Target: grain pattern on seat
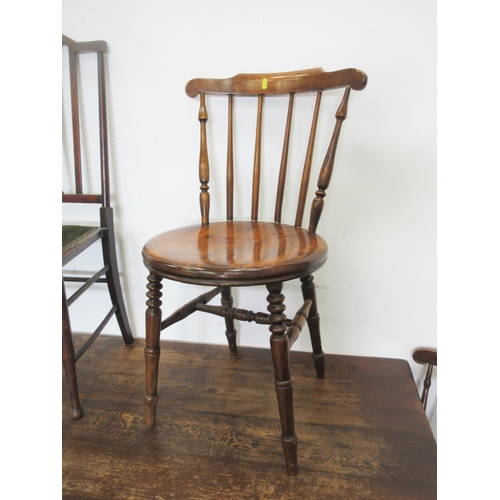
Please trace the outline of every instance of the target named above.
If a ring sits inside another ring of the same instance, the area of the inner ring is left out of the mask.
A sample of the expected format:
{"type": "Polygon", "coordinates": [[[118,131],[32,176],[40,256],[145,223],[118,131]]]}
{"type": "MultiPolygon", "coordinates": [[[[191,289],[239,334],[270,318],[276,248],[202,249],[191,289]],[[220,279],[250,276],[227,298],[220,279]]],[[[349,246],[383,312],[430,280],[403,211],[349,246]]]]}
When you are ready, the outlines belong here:
{"type": "Polygon", "coordinates": [[[161,234],[148,241],[143,250],[143,254],[147,267],[172,279],[185,282],[196,282],[210,285],[227,284],[264,284],[271,281],[282,281],[310,274],[322,266],[327,256],[327,244],[321,236],[309,233],[304,229],[286,225],[270,223],[237,221],[229,223],[212,223],[208,225],[190,226],[169,231],[161,234]]]}

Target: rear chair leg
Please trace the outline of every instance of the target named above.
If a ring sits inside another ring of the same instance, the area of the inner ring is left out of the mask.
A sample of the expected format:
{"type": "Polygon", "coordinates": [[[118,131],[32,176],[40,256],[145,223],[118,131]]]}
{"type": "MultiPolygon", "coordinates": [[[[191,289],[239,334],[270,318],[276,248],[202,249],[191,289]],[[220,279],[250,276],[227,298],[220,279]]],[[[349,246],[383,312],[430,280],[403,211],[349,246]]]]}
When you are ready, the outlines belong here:
{"type": "Polygon", "coordinates": [[[293,381],[290,373],[289,350],[289,340],[286,334],[287,328],[284,322],[286,318],[285,313],[284,297],[281,293],[282,283],[267,284],[269,294],[267,298],[271,324],[269,328],[271,335],[270,340],[275,378],[275,386],[277,397],[282,430],[281,440],[284,452],[287,471],[290,475],[298,474],[297,455],[297,447],[298,439],[294,427],[293,398],[293,381]]]}
{"type": "Polygon", "coordinates": [[[112,304],[116,306],[116,317],[123,339],[126,344],[132,344],[134,340],[127,314],[122,290],[120,282],[117,259],[113,217],[113,212],[111,207],[102,207],[100,212],[102,226],[108,228],[107,234],[103,235],[102,242],[104,261],[109,267],[106,276],[108,288],[112,304]]]}
{"type": "Polygon", "coordinates": [[[312,274],[301,278],[302,286],[302,292],[304,300],[311,299],[312,303],[307,321],[309,329],[313,351],[312,355],[314,362],[318,378],[324,379],[325,373],[324,353],[322,349],[320,330],[320,318],[318,313],[314,281],[312,274]]]}
{"type": "Polygon", "coordinates": [[[157,389],[158,373],[158,369],[160,354],[161,313],[161,300],[162,278],[151,273],[148,277],[147,307],[146,314],[146,340],[145,353],[146,375],[146,393],[144,398],[145,406],[145,420],[147,426],[155,426],[156,409],[158,398],[157,389]]]}
{"type": "Polygon", "coordinates": [[[228,342],[231,357],[237,356],[237,349],[236,338],[237,332],[234,327],[234,320],[230,314],[233,307],[233,300],[230,286],[223,289],[221,296],[221,303],[226,309],[227,313],[225,318],[226,330],[226,335],[228,342]]]}

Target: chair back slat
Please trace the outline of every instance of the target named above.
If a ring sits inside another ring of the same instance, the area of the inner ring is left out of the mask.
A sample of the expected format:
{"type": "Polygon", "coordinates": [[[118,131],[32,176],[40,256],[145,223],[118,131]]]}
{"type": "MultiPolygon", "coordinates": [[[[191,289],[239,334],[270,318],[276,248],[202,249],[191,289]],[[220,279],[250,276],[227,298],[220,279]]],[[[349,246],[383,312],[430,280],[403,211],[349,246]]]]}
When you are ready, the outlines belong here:
{"type": "Polygon", "coordinates": [[[316,101],[308,144],[301,182],[295,224],[296,227],[301,227],[303,219],[304,212],[311,171],[312,161],[314,149],[319,113],[321,102],[322,91],[318,91],[316,101]]]}
{"type": "Polygon", "coordinates": [[[226,189],[226,217],[228,221],[233,221],[234,195],[234,163],[233,140],[233,95],[229,94],[228,97],[228,128],[227,151],[226,189]]]}
{"type": "Polygon", "coordinates": [[[72,49],[68,47],[69,66],[70,78],[71,109],[72,125],[73,150],[74,158],[75,186],[75,194],[82,194],[82,181],[81,158],[81,149],[80,132],[78,84],[77,77],[77,69],[76,54],[72,49]]]}
{"type": "Polygon", "coordinates": [[[336,121],[334,129],[324,161],[319,175],[317,187],[316,196],[312,203],[310,215],[310,221],[308,231],[310,233],[315,233],[323,210],[324,202],[324,198],[332,176],[336,150],[341,130],[342,124],[347,115],[347,106],[350,93],[350,86],[347,85],[340,105],[336,114],[336,121]]]}
{"type": "Polygon", "coordinates": [[[285,185],[287,170],[291,125],[293,111],[294,97],[295,93],[290,93],[285,131],[282,154],[281,158],[280,169],[277,192],[275,210],[275,222],[280,224],[281,220],[285,185]]]}
{"type": "Polygon", "coordinates": [[[108,129],[105,84],[104,55],[107,51],[107,43],[101,40],[92,42],[77,42],[63,35],[62,40],[62,45],[68,47],[69,76],[71,111],[72,135],[73,148],[75,193],[63,193],[62,201],[69,203],[100,203],[104,206],[110,206],[109,160],[108,153],[108,129]],[[81,126],[80,99],[78,69],[78,55],[84,52],[95,52],[97,59],[97,82],[99,126],[100,168],[100,175],[99,179],[101,190],[100,194],[86,192],[83,181],[81,126]]]}
{"type": "Polygon", "coordinates": [[[263,95],[259,93],[258,98],[257,113],[255,142],[252,187],[252,198],[251,221],[258,221],[259,196],[260,192],[261,159],[261,150],[262,128],[263,95]]]}
{"type": "Polygon", "coordinates": [[[210,203],[209,188],[209,165],[207,139],[207,119],[206,94],[228,94],[228,112],[226,190],[226,219],[232,222],[234,215],[234,95],[257,97],[257,112],[252,174],[251,221],[259,220],[259,203],[262,165],[263,123],[263,111],[264,97],[274,95],[289,95],[288,107],[277,184],[274,218],[276,223],[281,223],[287,174],[289,168],[289,156],[294,150],[291,146],[292,117],[297,93],[316,91],[316,98],[302,172],[295,218],[295,227],[302,227],[312,169],[322,96],[325,90],[340,88],[345,88],[341,103],[336,112],[334,129],[319,173],[316,192],[312,202],[309,217],[309,232],[315,234],[324,205],[324,198],[332,176],[335,156],[342,124],[347,115],[347,105],[351,89],[361,90],[366,86],[367,80],[366,74],[356,69],[347,69],[331,72],[325,72],[320,68],[293,72],[266,74],[242,74],[226,79],[195,79],[188,82],[186,92],[189,97],[200,96],[200,161],[199,165],[200,181],[200,201],[202,224],[208,224],[210,203]]]}
{"type": "Polygon", "coordinates": [[[200,205],[202,224],[208,224],[209,220],[210,199],[208,182],[209,184],[209,163],[207,145],[206,123],[208,119],[208,115],[205,102],[205,95],[201,93],[200,100],[199,118],[200,124],[200,155],[199,166],[200,196],[200,205]]]}

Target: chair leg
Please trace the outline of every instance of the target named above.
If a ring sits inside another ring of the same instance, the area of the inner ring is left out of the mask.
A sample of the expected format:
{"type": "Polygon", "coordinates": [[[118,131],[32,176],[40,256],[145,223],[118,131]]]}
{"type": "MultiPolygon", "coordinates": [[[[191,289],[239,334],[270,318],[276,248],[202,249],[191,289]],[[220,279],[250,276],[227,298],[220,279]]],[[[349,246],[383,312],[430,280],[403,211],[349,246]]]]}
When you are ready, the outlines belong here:
{"type": "Polygon", "coordinates": [[[77,383],[76,369],[75,352],[72,337],[71,327],[67,300],[63,279],[62,286],[62,360],[70,395],[70,402],[71,406],[70,413],[71,418],[75,420],[81,418],[84,412],[80,404],[77,383]]]}
{"type": "Polygon", "coordinates": [[[277,397],[282,430],[281,439],[285,457],[286,466],[288,474],[293,475],[298,474],[297,457],[297,447],[298,439],[294,427],[293,400],[293,381],[290,373],[289,350],[289,340],[286,334],[287,326],[283,323],[286,319],[285,312],[284,297],[281,293],[282,283],[267,284],[269,294],[267,298],[271,324],[269,328],[271,332],[270,342],[275,376],[275,386],[277,397]]]}
{"type": "Polygon", "coordinates": [[[312,303],[307,321],[309,329],[313,351],[312,355],[316,369],[317,377],[324,380],[325,372],[324,353],[322,349],[320,330],[320,319],[317,308],[317,303],[314,283],[312,274],[301,278],[302,286],[302,292],[304,300],[311,299],[312,303]]]}
{"type": "Polygon", "coordinates": [[[106,274],[107,282],[111,300],[113,305],[117,306],[116,313],[116,318],[119,325],[122,336],[126,344],[131,344],[134,340],[127,314],[119,276],[116,248],[116,241],[114,231],[113,212],[111,207],[101,207],[101,224],[109,229],[102,239],[103,253],[104,263],[110,266],[106,274]]]}
{"type": "MultiPolygon", "coordinates": [[[[237,356],[237,349],[236,338],[237,332],[234,327],[234,321],[232,317],[227,314],[225,318],[226,330],[226,335],[228,342],[231,357],[237,356]]],[[[233,300],[230,286],[223,289],[221,296],[221,304],[227,309],[231,310],[233,307],[233,300]]]]}
{"type": "Polygon", "coordinates": [[[146,376],[146,393],[144,398],[145,406],[145,420],[147,426],[155,426],[156,407],[158,399],[157,388],[159,359],[160,355],[161,311],[162,283],[161,285],[162,278],[151,273],[148,277],[147,307],[146,314],[146,339],[145,354],[146,376]]]}

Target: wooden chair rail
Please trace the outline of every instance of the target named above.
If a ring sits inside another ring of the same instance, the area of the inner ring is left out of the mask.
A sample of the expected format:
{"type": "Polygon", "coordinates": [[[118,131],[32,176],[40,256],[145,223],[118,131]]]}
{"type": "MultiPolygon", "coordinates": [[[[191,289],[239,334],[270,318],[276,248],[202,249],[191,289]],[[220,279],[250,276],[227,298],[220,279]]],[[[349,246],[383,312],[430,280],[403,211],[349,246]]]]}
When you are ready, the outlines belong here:
{"type": "Polygon", "coordinates": [[[100,278],[109,270],[110,266],[106,265],[94,274],[89,278],[73,277],[63,276],[64,282],[82,282],[84,283],[73,295],[69,297],[67,301],[69,306],[73,304],[87,289],[95,283],[107,283],[106,278],[100,278]]]}
{"type": "Polygon", "coordinates": [[[70,194],[62,193],[62,203],[83,203],[102,204],[103,199],[101,195],[95,194],[70,194]]]}
{"type": "Polygon", "coordinates": [[[112,307],[94,332],[80,349],[75,353],[75,363],[93,343],[97,338],[103,330],[106,325],[110,320],[116,312],[118,307],[114,304],[112,307]]]}
{"type": "Polygon", "coordinates": [[[197,78],[188,82],[185,89],[186,93],[189,97],[194,97],[199,94],[230,94],[237,95],[284,94],[298,92],[306,92],[339,88],[349,85],[354,90],[363,90],[368,82],[366,73],[354,68],[350,68],[326,73],[321,67],[312,69],[278,73],[244,74],[240,74],[230,78],[222,79],[197,78]]]}

